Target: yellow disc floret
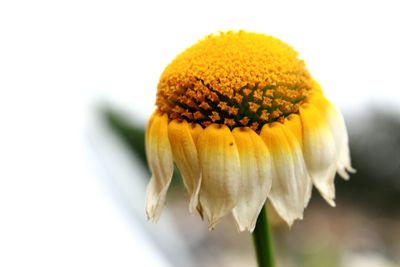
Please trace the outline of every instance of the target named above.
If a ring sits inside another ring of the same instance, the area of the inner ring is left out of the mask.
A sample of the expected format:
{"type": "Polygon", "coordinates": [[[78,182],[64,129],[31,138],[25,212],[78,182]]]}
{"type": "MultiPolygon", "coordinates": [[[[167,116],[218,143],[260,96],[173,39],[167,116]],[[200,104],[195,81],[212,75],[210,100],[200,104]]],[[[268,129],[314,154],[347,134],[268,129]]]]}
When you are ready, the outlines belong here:
{"type": "Polygon", "coordinates": [[[299,59],[296,51],[288,45],[274,37],[241,31],[223,33],[208,36],[183,52],[166,68],[159,81],[156,105],[160,111],[167,114],[170,120],[175,119],[198,123],[205,127],[213,123],[225,124],[230,128],[248,126],[258,132],[264,124],[282,120],[291,114],[298,113],[300,104],[305,100],[314,85],[303,61],[299,59]]]}

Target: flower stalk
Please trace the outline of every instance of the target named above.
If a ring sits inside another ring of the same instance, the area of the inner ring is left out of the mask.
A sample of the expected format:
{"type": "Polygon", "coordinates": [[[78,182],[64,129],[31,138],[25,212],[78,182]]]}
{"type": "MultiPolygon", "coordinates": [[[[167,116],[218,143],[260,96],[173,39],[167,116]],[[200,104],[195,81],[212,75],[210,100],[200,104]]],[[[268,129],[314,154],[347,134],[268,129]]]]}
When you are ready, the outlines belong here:
{"type": "Polygon", "coordinates": [[[261,211],[258,217],[257,221],[256,226],[253,233],[253,239],[257,258],[258,266],[261,267],[274,267],[275,263],[273,254],[272,241],[271,231],[265,206],[264,206],[261,211]]]}

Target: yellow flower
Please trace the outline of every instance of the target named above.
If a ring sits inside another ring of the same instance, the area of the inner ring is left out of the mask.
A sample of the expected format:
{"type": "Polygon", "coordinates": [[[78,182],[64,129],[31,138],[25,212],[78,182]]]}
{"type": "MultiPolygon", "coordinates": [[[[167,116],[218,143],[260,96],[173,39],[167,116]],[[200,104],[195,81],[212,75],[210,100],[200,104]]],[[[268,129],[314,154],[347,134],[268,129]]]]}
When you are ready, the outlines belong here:
{"type": "Polygon", "coordinates": [[[231,212],[240,231],[253,231],[258,215],[266,200],[269,199],[279,215],[290,225],[297,219],[301,219],[310,198],[313,184],[330,205],[335,206],[334,176],[337,171],[345,179],[349,179],[348,172],[353,172],[350,161],[347,132],[341,113],[324,97],[320,87],[311,77],[303,62],[293,48],[274,37],[241,31],[223,33],[208,36],[183,52],[166,68],[159,81],[156,103],[157,107],[148,124],[146,134],[146,147],[147,157],[152,176],[147,191],[146,213],[151,221],[158,221],[172,176],[174,162],[181,173],[184,184],[190,196],[189,211],[197,210],[208,219],[209,228],[213,228],[220,218],[231,212]]]}

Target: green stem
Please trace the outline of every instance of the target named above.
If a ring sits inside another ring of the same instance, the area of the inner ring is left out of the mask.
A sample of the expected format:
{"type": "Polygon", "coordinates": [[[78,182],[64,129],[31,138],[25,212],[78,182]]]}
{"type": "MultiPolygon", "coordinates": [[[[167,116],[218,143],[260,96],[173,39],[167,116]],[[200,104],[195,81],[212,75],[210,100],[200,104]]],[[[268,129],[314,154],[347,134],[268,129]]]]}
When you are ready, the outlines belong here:
{"type": "Polygon", "coordinates": [[[267,212],[265,206],[264,206],[261,211],[257,221],[255,229],[253,233],[253,238],[257,257],[258,267],[273,267],[275,266],[273,254],[272,243],[271,233],[270,226],[268,221],[267,212]]]}

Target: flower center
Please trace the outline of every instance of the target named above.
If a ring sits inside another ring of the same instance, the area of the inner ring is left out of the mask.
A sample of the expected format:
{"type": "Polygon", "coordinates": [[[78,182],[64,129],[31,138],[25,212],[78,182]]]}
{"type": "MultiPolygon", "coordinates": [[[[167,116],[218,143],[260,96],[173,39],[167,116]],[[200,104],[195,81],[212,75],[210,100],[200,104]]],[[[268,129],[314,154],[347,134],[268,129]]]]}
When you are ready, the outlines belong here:
{"type": "Polygon", "coordinates": [[[208,36],[179,55],[165,70],[159,82],[156,103],[160,111],[168,114],[170,120],[175,119],[198,123],[205,127],[213,123],[224,124],[231,128],[247,126],[258,132],[264,124],[282,120],[291,114],[299,112],[299,107],[307,97],[312,87],[312,80],[302,60],[298,59],[298,54],[294,49],[276,38],[259,34],[241,31],[223,33],[208,36]]]}

